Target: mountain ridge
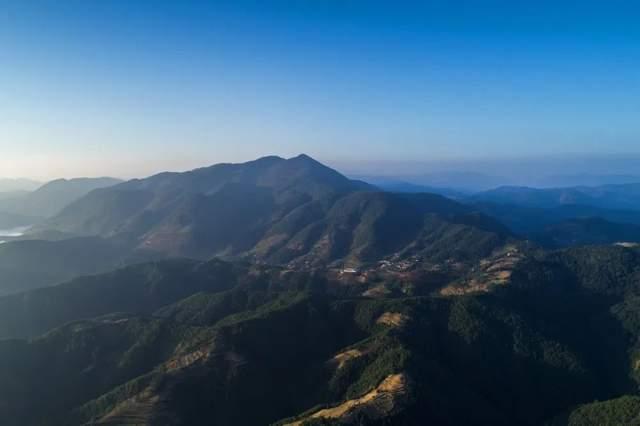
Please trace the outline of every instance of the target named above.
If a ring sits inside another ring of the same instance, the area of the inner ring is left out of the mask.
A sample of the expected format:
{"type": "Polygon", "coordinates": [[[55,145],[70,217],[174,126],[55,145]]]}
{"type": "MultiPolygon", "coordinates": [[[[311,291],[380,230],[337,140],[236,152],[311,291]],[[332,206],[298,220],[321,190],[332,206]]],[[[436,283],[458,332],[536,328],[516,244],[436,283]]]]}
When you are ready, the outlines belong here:
{"type": "Polygon", "coordinates": [[[55,215],[67,205],[95,189],[110,186],[122,182],[121,180],[113,178],[75,178],[73,179],[58,179],[44,184],[40,186],[32,192],[25,193],[18,197],[4,199],[0,200],[0,212],[15,214],[31,217],[35,217],[46,218],[55,215]]]}
{"type": "Polygon", "coordinates": [[[523,206],[528,207],[553,208],[565,205],[583,205],[602,208],[625,210],[640,210],[640,183],[626,183],[624,184],[609,184],[597,186],[579,186],[559,188],[537,188],[522,186],[504,186],[472,195],[469,200],[473,202],[490,202],[523,206]]]}
{"type": "MultiPolygon", "coordinates": [[[[203,259],[213,256],[237,256],[248,255],[259,261],[282,263],[288,262],[325,264],[342,260],[358,262],[376,260],[407,248],[429,224],[429,214],[452,221],[451,212],[466,213],[468,209],[443,197],[405,196],[383,193],[364,183],[351,180],[304,154],[288,159],[272,156],[238,164],[219,164],[182,173],[163,173],[94,191],[68,206],[60,214],[41,225],[35,230],[51,229],[71,234],[107,237],[127,236],[140,248],[154,250],[174,256],[185,256],[203,259]],[[440,205],[443,211],[429,211],[429,205],[440,205]],[[406,227],[414,234],[408,237],[401,234],[406,227]]],[[[491,232],[508,233],[496,225],[491,232]]]]}

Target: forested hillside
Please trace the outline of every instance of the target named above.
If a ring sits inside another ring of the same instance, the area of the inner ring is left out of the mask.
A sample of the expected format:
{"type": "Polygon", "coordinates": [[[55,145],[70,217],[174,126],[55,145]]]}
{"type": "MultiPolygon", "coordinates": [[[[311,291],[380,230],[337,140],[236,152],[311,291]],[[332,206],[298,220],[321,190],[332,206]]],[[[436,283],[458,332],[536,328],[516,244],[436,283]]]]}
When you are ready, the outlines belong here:
{"type": "MultiPolygon", "coordinates": [[[[0,344],[0,391],[5,402],[0,412],[12,424],[161,424],[307,424],[339,422],[373,424],[538,424],[570,418],[573,425],[583,417],[593,416],[591,405],[570,413],[578,405],[636,393],[637,322],[639,252],[627,248],[605,247],[568,250],[549,254],[533,253],[516,266],[508,283],[486,292],[444,297],[435,292],[422,296],[360,296],[371,284],[339,281],[328,271],[298,272],[282,268],[222,262],[169,261],[128,267],[119,271],[21,295],[0,298],[4,337],[36,337],[31,340],[6,340],[0,344]]],[[[626,415],[611,407],[611,416],[626,415]]]]}

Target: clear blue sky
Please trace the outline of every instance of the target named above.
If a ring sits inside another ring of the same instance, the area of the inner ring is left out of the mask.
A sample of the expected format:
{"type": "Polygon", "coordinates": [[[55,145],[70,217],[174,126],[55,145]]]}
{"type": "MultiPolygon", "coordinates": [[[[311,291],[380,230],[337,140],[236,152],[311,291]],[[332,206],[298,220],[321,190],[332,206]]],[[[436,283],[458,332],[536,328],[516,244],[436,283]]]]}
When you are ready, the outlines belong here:
{"type": "Polygon", "coordinates": [[[0,175],[48,177],[80,175],[144,175],[164,169],[178,170],[223,161],[242,161],[268,154],[288,156],[303,152],[343,168],[362,170],[365,164],[475,160],[572,155],[640,154],[640,7],[631,1],[426,1],[422,2],[326,0],[268,1],[18,0],[0,2],[0,175]]]}

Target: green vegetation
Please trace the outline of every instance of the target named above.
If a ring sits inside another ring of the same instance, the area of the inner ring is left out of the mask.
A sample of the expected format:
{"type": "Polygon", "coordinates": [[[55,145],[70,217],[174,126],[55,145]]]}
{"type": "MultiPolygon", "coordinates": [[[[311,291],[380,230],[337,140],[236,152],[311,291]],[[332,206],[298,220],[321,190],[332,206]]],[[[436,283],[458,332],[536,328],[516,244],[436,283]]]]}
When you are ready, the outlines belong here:
{"type": "MultiPolygon", "coordinates": [[[[572,250],[531,257],[516,268],[511,285],[483,295],[446,298],[429,297],[343,298],[331,291],[333,286],[321,272],[287,272],[281,268],[215,261],[203,263],[181,260],[152,263],[3,299],[3,324],[22,324],[27,336],[72,321],[30,341],[8,340],[0,341],[0,415],[19,424],[79,424],[104,418],[117,424],[203,424],[249,425],[293,421],[368,393],[391,375],[401,373],[408,375],[410,396],[387,424],[532,424],[559,421],[572,407],[635,392],[638,332],[636,272],[640,265],[635,250],[611,247],[572,250]],[[41,318],[38,327],[26,326],[29,318],[41,318]],[[75,312],[63,319],[56,312],[75,312]],[[115,310],[128,313],[98,316],[115,310]]],[[[567,416],[566,424],[620,424],[634,414],[635,396],[602,406],[584,406],[567,416]]],[[[361,424],[384,424],[359,415],[361,424]]]]}
{"type": "Polygon", "coordinates": [[[588,404],[582,406],[571,413],[568,419],[567,424],[571,426],[616,426],[620,425],[633,426],[640,425],[640,397],[634,396],[624,396],[613,400],[588,404]]]}

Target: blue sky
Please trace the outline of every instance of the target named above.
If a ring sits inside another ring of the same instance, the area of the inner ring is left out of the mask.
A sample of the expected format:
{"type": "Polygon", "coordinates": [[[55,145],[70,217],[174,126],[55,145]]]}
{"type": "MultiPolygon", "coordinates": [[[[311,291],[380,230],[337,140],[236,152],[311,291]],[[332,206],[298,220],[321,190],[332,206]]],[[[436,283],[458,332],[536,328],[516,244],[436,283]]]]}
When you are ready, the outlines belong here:
{"type": "Polygon", "coordinates": [[[81,175],[141,176],[165,169],[180,170],[223,161],[242,161],[269,154],[289,156],[304,152],[347,171],[376,172],[388,165],[420,174],[437,164],[467,164],[510,159],[582,156],[597,159],[640,155],[640,6],[618,1],[423,1],[227,1],[0,0],[0,175],[46,178],[81,175]]]}

